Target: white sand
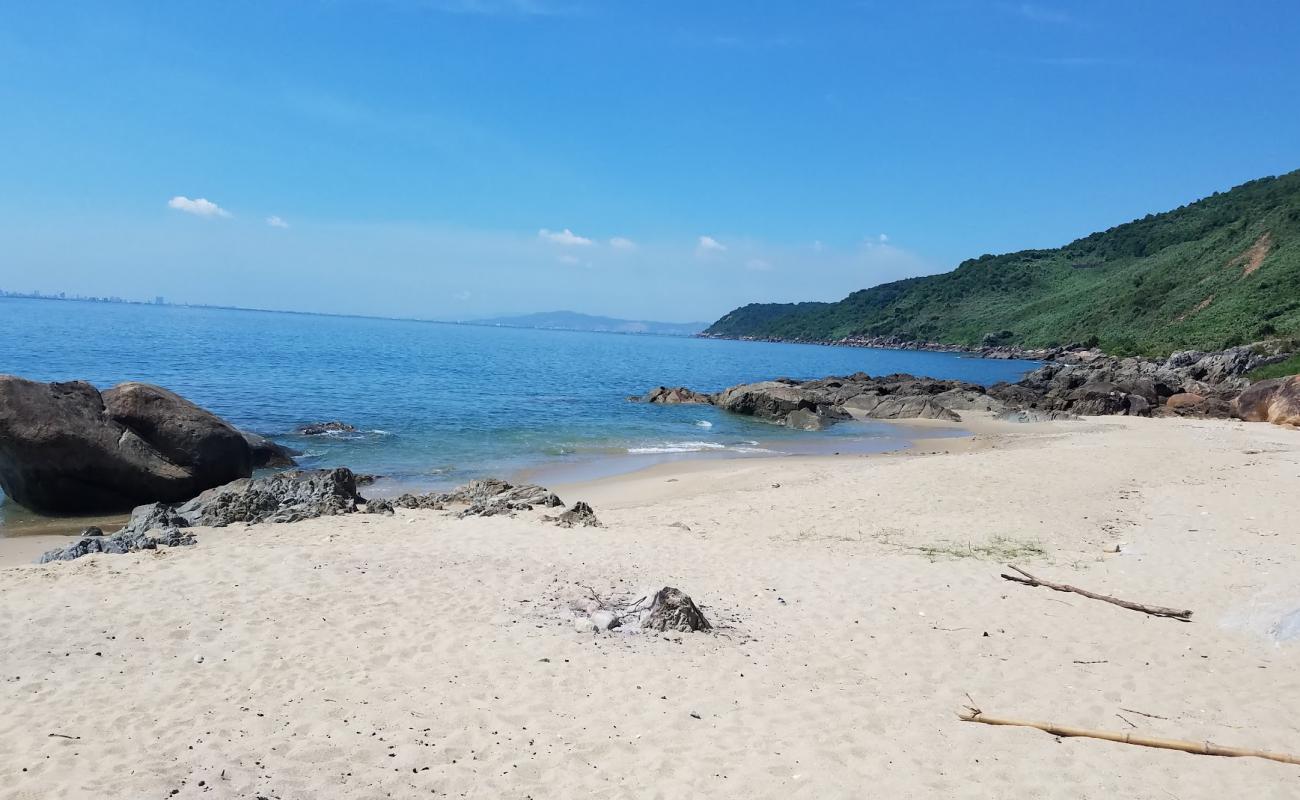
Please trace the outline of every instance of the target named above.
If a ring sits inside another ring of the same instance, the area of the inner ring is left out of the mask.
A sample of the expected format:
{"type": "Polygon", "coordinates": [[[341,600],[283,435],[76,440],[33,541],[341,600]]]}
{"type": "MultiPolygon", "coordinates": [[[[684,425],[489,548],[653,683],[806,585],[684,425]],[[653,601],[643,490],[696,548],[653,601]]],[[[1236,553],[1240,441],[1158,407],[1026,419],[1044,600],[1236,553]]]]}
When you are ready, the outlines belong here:
{"type": "Polygon", "coordinates": [[[196,548],[0,569],[0,797],[249,798],[469,796],[489,798],[880,797],[1155,798],[1300,797],[1300,767],[1253,759],[1214,758],[958,721],[968,693],[990,714],[1300,753],[1300,643],[1275,644],[1268,627],[1300,603],[1296,516],[1300,434],[1270,426],[1220,422],[1111,419],[930,444],[943,455],[679,463],[561,493],[593,502],[606,529],[560,530],[531,518],[458,520],[425,511],[200,533],[196,548]],[[670,584],[689,592],[723,630],[713,635],[585,635],[575,632],[565,602],[584,594],[578,583],[598,590],[670,584]],[[1029,571],[1129,599],[1196,610],[1192,624],[1155,618],[1084,598],[1003,582],[997,557],[926,556],[918,547],[964,550],[998,541],[1045,551],[1016,557],[1029,571]]]}

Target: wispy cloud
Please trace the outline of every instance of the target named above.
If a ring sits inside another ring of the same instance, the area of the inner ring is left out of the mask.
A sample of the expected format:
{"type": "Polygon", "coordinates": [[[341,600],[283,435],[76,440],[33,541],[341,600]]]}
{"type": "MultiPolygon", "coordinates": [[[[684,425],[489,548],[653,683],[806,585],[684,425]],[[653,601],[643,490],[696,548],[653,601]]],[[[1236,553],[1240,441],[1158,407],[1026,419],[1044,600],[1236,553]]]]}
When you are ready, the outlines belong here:
{"type": "Polygon", "coordinates": [[[567,228],[557,232],[543,228],[539,230],[538,236],[542,239],[558,245],[569,246],[589,246],[595,244],[592,239],[577,235],[567,228]]]}
{"type": "Polygon", "coordinates": [[[609,244],[612,248],[620,250],[633,250],[637,248],[637,244],[633,241],[624,237],[614,237],[609,240],[609,244]]]}
{"type": "Polygon", "coordinates": [[[676,43],[691,47],[720,48],[742,50],[767,50],[797,47],[804,44],[803,39],[787,36],[771,36],[747,34],[725,33],[707,34],[696,32],[681,32],[676,37],[676,43]]]}
{"type": "Polygon", "coordinates": [[[216,204],[204,198],[191,199],[184,196],[174,196],[168,202],[168,206],[172,209],[202,217],[231,217],[230,213],[216,204]]]}
{"type": "Polygon", "coordinates": [[[273,214],[265,219],[266,224],[272,227],[286,229],[290,227],[288,223],[282,218],[273,214]]]}
{"type": "Polygon", "coordinates": [[[758,258],[752,258],[747,261],[745,267],[751,271],[765,272],[773,270],[770,262],[764,259],[758,258]]]}
{"type": "Polygon", "coordinates": [[[1014,7],[1015,12],[1024,18],[1035,22],[1051,24],[1072,24],[1077,20],[1067,12],[1035,3],[1023,2],[1014,7]]]}
{"type": "Polygon", "coordinates": [[[561,3],[550,0],[387,0],[391,3],[415,9],[424,9],[454,14],[489,16],[514,16],[518,17],[539,16],[561,16],[574,14],[578,9],[571,3],[561,3]]]}
{"type": "Polygon", "coordinates": [[[696,250],[697,255],[704,255],[725,252],[727,247],[711,236],[705,235],[701,235],[698,239],[696,250]]]}
{"type": "Polygon", "coordinates": [[[558,262],[568,265],[577,265],[581,263],[581,260],[575,256],[568,254],[563,254],[557,257],[558,262]]]}

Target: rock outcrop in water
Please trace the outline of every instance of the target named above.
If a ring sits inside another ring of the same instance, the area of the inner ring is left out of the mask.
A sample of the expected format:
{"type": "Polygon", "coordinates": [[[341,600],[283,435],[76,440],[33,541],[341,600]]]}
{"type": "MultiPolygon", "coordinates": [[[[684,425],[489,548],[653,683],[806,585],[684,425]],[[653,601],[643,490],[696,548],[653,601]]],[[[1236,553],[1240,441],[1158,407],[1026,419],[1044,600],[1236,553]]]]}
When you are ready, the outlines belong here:
{"type": "Polygon", "coordinates": [[[1256,385],[1267,387],[1245,394],[1250,370],[1287,359],[1289,352],[1278,344],[1235,347],[1218,353],[1178,352],[1163,360],[1111,357],[1096,351],[1066,351],[1014,383],[999,383],[988,388],[960,381],[946,381],[900,374],[874,378],[863,373],[805,381],[785,379],[738,385],[709,396],[683,387],[656,389],[639,399],[651,403],[707,403],[732,412],[799,429],[814,430],[847,418],[960,420],[960,411],[986,411],[1019,421],[1042,421],[1104,415],[1230,417],[1276,421],[1298,418],[1290,404],[1295,388],[1273,388],[1269,381],[1256,385]],[[1239,393],[1251,402],[1233,404],[1239,393]],[[1268,407],[1253,398],[1267,396],[1268,407]]]}
{"type": "Polygon", "coordinates": [[[916,418],[958,420],[958,415],[941,399],[947,399],[955,407],[1000,409],[1003,404],[985,394],[983,387],[965,382],[931,379],[899,374],[874,378],[864,373],[841,377],[835,376],[809,381],[783,379],[738,385],[709,396],[683,387],[655,390],[643,397],[643,401],[652,403],[705,402],[727,411],[802,430],[819,430],[839,421],[855,418],[894,419],[916,418]]]}
{"type": "Polygon", "coordinates": [[[333,433],[356,432],[357,430],[353,425],[340,421],[339,420],[317,423],[313,423],[301,426],[295,430],[295,433],[305,436],[312,436],[323,435],[333,433]]]}
{"type": "Polygon", "coordinates": [[[172,502],[189,498],[210,487],[252,474],[253,456],[244,435],[222,419],[165,389],[138,383],[123,384],[102,394],[88,382],[42,383],[0,375],[0,487],[14,502],[36,511],[53,514],[119,512],[150,501],[172,502]]]}

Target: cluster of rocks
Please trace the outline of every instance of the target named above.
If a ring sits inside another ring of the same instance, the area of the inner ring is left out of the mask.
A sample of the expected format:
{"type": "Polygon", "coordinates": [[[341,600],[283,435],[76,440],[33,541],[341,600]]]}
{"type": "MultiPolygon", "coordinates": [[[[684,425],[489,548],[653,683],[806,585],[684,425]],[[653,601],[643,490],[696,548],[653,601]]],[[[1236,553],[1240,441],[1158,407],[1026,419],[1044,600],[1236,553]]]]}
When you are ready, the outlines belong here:
{"type": "MultiPolygon", "coordinates": [[[[455,512],[458,518],[508,515],[536,509],[562,508],[564,503],[557,495],[544,487],[533,484],[514,485],[497,478],[474,479],[450,492],[435,492],[419,494],[406,493],[390,499],[376,499],[367,502],[366,510],[371,513],[393,513],[396,508],[446,511],[458,508],[455,512]]],[[[600,528],[601,524],[588,504],[579,501],[571,508],[554,517],[544,517],[563,527],[587,526],[600,528]]]]}
{"type": "Polygon", "coordinates": [[[144,550],[154,550],[161,546],[171,547],[193,545],[197,541],[192,534],[173,528],[158,530],[156,534],[119,532],[107,537],[97,528],[90,528],[75,542],[65,547],[53,549],[40,556],[37,563],[48,563],[54,561],[71,560],[95,553],[122,554],[144,550]]]}
{"type": "Polygon", "coordinates": [[[958,410],[1003,410],[1003,404],[986,393],[983,387],[969,382],[924,378],[903,374],[876,377],[857,373],[849,376],[835,376],[809,381],[797,381],[787,378],[735,386],[711,396],[681,387],[659,387],[635,400],[660,404],[691,403],[709,404],[728,411],[803,430],[819,430],[837,421],[854,418],[899,419],[921,418],[955,421],[959,419],[958,410]]]}
{"type": "Polygon", "coordinates": [[[1070,351],[1028,373],[1021,381],[985,387],[971,383],[898,374],[874,378],[864,373],[806,381],[786,379],[738,385],[710,395],[682,387],[659,387],[634,400],[659,404],[700,403],[797,429],[816,430],[843,419],[929,419],[958,421],[960,411],[996,412],[1008,420],[1031,422],[1099,415],[1235,417],[1279,422],[1300,417],[1295,413],[1296,379],[1263,381],[1252,387],[1247,376],[1254,369],[1287,359],[1290,354],[1255,345],[1211,353],[1183,351],[1162,360],[1111,357],[1094,350],[1070,351]]]}
{"type": "Polygon", "coordinates": [[[248,477],[257,467],[291,464],[293,453],[259,436],[243,433],[221,418],[167,390],[144,383],[124,383],[103,392],[86,382],[41,383],[10,376],[0,376],[0,488],[14,501],[37,512],[61,514],[120,512],[149,501],[176,502],[236,479],[248,477]]]}
{"type": "Polygon", "coordinates": [[[237,523],[281,523],[354,512],[364,500],[357,493],[353,474],[346,467],[330,470],[291,471],[254,479],[240,479],[206,491],[184,503],[150,503],[135,508],[127,524],[115,534],[103,538],[85,535],[74,544],[46,552],[38,559],[39,563],[73,559],[92,553],[124,553],[164,546],[193,545],[196,538],[182,529],[199,526],[222,527],[237,523]]]}
{"type": "MultiPolygon", "coordinates": [[[[91,553],[125,553],[143,549],[194,544],[194,538],[182,530],[193,527],[224,527],[233,524],[287,523],[364,511],[371,513],[394,513],[394,507],[444,510],[461,505],[456,517],[491,516],[541,508],[563,507],[559,497],[543,487],[530,484],[515,486],[495,478],[475,480],[451,492],[421,495],[406,494],[392,500],[368,500],[357,493],[356,476],[348,469],[294,470],[258,478],[240,479],[204,492],[184,503],[150,503],[135,508],[127,524],[111,537],[92,536],[89,528],[75,544],[46,552],[38,562],[73,559],[91,553]]],[[[547,519],[563,527],[601,526],[590,506],[580,501],[570,509],[547,519]]]]}
{"type": "Polygon", "coordinates": [[[1176,352],[1165,360],[1111,357],[1094,350],[1069,353],[1030,372],[1020,382],[990,386],[989,393],[1010,407],[1082,415],[1189,416],[1226,418],[1238,415],[1234,401],[1251,383],[1247,375],[1259,367],[1285,360],[1290,354],[1258,346],[1245,346],[1212,353],[1193,351],[1176,352]]]}
{"type": "Polygon", "coordinates": [[[581,632],[598,632],[635,629],[663,632],[708,632],[713,627],[689,595],[674,587],[666,586],[652,594],[648,593],[635,600],[616,604],[609,604],[597,599],[596,609],[582,609],[590,615],[575,619],[575,629],[581,632]]]}

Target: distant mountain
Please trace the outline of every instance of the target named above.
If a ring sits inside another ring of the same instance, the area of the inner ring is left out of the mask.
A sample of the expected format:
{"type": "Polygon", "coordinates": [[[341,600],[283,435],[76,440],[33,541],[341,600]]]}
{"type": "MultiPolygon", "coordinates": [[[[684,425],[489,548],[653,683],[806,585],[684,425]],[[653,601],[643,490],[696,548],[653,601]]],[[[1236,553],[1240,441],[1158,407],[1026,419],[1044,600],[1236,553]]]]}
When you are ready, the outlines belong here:
{"type": "Polygon", "coordinates": [[[705,322],[691,323],[675,323],[621,319],[589,315],[570,311],[555,311],[475,320],[470,324],[520,328],[637,334],[648,334],[690,336],[702,331],[709,325],[705,322]]]}
{"type": "Polygon", "coordinates": [[[1083,238],[1057,249],[1031,250],[967,260],[949,273],[897,281],[858,291],[834,303],[754,304],[735,309],[710,326],[705,335],[820,341],[891,336],[913,341],[964,345],[1011,344],[1033,347],[1095,342],[1110,353],[1164,354],[1184,347],[1211,350],[1277,336],[1300,336],[1300,175],[1299,171],[1250,182],[1165,213],[1155,214],[1083,238]]]}

